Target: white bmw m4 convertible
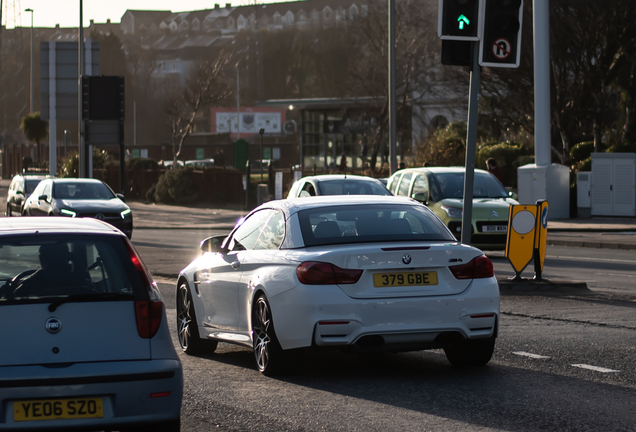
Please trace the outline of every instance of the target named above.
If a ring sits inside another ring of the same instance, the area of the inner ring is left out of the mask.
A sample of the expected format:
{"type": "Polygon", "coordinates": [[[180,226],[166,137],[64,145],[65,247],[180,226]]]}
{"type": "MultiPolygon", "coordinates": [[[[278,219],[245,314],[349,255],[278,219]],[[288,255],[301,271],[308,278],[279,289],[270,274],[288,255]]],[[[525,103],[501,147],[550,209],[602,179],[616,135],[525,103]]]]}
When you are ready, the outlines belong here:
{"type": "Polygon", "coordinates": [[[483,365],[489,362],[494,349],[498,326],[500,298],[492,263],[479,249],[458,243],[446,226],[426,207],[408,198],[373,196],[330,196],[268,202],[255,209],[227,236],[211,237],[201,242],[202,255],[181,272],[177,284],[177,313],[179,342],[187,354],[214,352],[219,341],[240,344],[253,348],[257,368],[265,375],[285,373],[303,348],[337,347],[355,352],[399,352],[443,348],[451,365],[483,365]]]}

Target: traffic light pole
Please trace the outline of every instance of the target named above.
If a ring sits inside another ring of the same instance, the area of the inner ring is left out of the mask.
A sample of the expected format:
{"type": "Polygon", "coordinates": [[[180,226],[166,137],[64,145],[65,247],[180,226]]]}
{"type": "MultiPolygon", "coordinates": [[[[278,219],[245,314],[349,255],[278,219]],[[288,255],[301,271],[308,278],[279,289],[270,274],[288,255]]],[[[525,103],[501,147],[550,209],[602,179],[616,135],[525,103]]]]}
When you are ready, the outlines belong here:
{"type": "Polygon", "coordinates": [[[476,151],[477,120],[478,116],[478,101],[480,81],[479,50],[479,42],[472,42],[472,54],[470,74],[469,106],[468,115],[466,147],[465,179],[464,180],[464,204],[462,220],[461,243],[466,244],[471,244],[472,211],[473,197],[474,175],[476,151]]]}

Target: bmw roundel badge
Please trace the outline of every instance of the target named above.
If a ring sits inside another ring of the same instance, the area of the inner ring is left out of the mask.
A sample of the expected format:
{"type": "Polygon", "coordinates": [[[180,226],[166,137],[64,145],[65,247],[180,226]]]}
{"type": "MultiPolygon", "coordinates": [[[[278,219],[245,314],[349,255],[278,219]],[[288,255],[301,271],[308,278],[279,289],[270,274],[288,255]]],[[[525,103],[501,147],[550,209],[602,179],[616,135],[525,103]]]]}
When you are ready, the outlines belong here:
{"type": "Polygon", "coordinates": [[[407,265],[411,263],[411,259],[410,255],[406,254],[402,257],[402,259],[403,263],[407,265]]]}
{"type": "Polygon", "coordinates": [[[61,321],[58,318],[52,317],[46,320],[45,327],[47,331],[53,334],[59,333],[62,327],[61,321]]]}

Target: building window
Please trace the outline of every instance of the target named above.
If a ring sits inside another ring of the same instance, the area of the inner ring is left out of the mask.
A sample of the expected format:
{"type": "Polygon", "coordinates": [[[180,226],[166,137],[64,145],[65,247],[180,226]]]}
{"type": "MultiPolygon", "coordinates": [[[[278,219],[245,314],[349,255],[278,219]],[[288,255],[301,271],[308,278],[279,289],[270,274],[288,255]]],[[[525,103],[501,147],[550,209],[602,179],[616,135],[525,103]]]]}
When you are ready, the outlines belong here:
{"type": "Polygon", "coordinates": [[[272,159],[277,160],[281,159],[280,158],[280,148],[277,147],[272,149],[272,159]]]}
{"type": "Polygon", "coordinates": [[[196,158],[197,160],[204,159],[204,148],[197,148],[196,151],[196,158]]]}

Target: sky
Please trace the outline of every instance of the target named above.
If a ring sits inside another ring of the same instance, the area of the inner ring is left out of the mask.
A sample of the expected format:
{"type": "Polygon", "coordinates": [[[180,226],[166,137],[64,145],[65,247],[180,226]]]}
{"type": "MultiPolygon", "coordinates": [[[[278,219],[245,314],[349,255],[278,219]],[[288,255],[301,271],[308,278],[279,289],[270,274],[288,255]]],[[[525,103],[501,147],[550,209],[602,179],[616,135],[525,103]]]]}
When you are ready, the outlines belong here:
{"type": "MultiPolygon", "coordinates": [[[[33,9],[33,26],[38,27],[54,27],[57,23],[62,27],[77,27],[79,23],[79,0],[2,0],[2,24],[10,28],[17,26],[31,27],[31,13],[23,11],[28,8],[33,9]]],[[[174,12],[215,8],[214,3],[219,3],[223,8],[227,2],[235,6],[253,4],[255,0],[83,0],[83,24],[87,27],[91,19],[98,23],[102,23],[109,19],[113,22],[119,22],[125,11],[129,9],[144,10],[170,10],[174,12]]],[[[289,1],[293,0],[256,0],[260,4],[289,1]]]]}

